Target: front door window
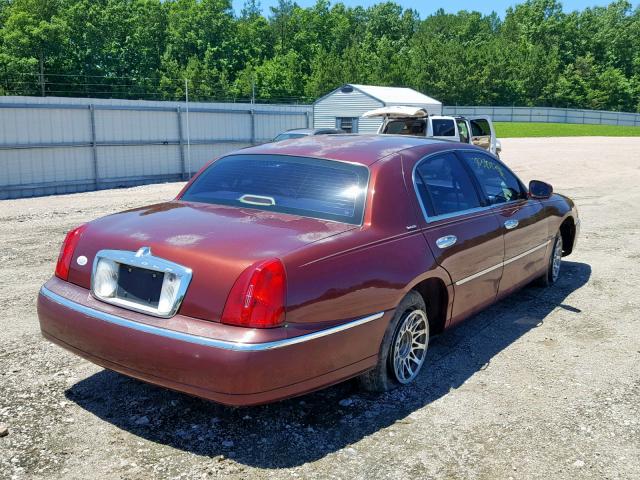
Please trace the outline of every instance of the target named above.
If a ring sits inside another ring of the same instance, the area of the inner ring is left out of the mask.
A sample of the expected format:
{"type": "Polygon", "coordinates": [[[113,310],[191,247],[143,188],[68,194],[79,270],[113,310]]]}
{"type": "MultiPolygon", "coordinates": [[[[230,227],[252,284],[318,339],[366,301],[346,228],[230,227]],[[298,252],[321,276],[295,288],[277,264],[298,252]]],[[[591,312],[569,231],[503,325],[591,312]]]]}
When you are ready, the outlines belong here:
{"type": "Polygon", "coordinates": [[[492,157],[483,153],[474,151],[460,151],[459,153],[475,175],[479,182],[484,194],[491,205],[499,204],[526,198],[526,193],[523,187],[515,175],[506,168],[503,164],[492,157]]]}

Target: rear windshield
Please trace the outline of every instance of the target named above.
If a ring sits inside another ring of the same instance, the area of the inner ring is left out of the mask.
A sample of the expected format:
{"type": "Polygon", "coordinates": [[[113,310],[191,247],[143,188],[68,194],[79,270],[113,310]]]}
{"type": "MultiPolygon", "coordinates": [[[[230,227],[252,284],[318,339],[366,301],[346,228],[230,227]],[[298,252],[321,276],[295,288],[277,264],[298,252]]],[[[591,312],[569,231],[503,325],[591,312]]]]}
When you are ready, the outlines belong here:
{"type": "Polygon", "coordinates": [[[234,206],[292,214],[353,224],[361,224],[362,220],[369,175],[368,169],[364,166],[335,161],[301,157],[278,155],[232,155],[216,161],[203,172],[198,177],[182,196],[182,200],[189,201],[234,206]]]}
{"type": "Polygon", "coordinates": [[[383,133],[388,134],[404,135],[423,136],[425,135],[425,129],[426,123],[424,119],[399,119],[397,120],[392,120],[388,122],[383,133]]]}

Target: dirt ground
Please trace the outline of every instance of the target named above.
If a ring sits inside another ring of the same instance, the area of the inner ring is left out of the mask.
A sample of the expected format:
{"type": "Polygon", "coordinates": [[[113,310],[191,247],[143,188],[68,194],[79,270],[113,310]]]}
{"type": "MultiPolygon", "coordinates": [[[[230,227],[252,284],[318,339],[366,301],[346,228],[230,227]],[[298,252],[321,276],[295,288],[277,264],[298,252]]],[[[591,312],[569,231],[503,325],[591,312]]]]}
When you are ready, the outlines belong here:
{"type": "Polygon", "coordinates": [[[40,285],[50,276],[65,230],[98,216],[172,197],[182,184],[170,184],[51,197],[0,202],[0,264],[4,267],[0,288],[3,315],[0,325],[0,422],[8,425],[9,435],[0,438],[0,478],[270,478],[472,478],[476,479],[541,478],[640,479],[640,138],[503,139],[504,159],[524,180],[545,179],[576,201],[583,224],[577,251],[564,260],[560,283],[548,290],[530,286],[432,341],[426,364],[415,385],[378,396],[361,394],[353,381],[316,393],[264,407],[232,409],[151,386],[97,367],[41,339],[34,305],[40,285]]]}

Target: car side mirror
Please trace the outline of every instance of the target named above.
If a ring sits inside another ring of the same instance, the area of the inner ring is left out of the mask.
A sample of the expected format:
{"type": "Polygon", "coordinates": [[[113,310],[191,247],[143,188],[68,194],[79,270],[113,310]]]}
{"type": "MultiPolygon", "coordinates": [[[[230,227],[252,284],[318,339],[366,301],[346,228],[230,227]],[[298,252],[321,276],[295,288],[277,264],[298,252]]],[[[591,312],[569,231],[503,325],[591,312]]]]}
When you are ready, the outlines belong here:
{"type": "Polygon", "coordinates": [[[529,197],[535,199],[548,199],[552,195],[553,191],[553,187],[549,184],[545,182],[537,180],[532,180],[529,184],[529,197]]]}

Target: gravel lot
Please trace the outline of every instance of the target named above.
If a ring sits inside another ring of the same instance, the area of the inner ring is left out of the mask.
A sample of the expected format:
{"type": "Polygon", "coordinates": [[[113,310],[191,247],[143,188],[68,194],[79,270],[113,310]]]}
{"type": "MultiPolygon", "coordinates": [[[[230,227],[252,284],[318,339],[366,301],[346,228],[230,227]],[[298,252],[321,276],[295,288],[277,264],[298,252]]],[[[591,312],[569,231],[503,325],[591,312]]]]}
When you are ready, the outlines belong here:
{"type": "Polygon", "coordinates": [[[263,407],[236,410],[150,386],[97,367],[42,340],[34,307],[39,286],[50,276],[65,230],[98,216],[173,197],[182,184],[155,185],[128,189],[0,202],[0,261],[5,269],[0,288],[0,303],[5,310],[0,331],[0,422],[9,427],[8,435],[0,438],[0,478],[211,478],[386,478],[640,478],[640,296],[640,138],[503,139],[504,158],[523,179],[544,178],[576,201],[582,218],[582,232],[577,251],[564,262],[561,281],[551,289],[528,287],[432,341],[425,368],[414,386],[378,396],[362,395],[353,381],[311,395],[263,407]]]}

